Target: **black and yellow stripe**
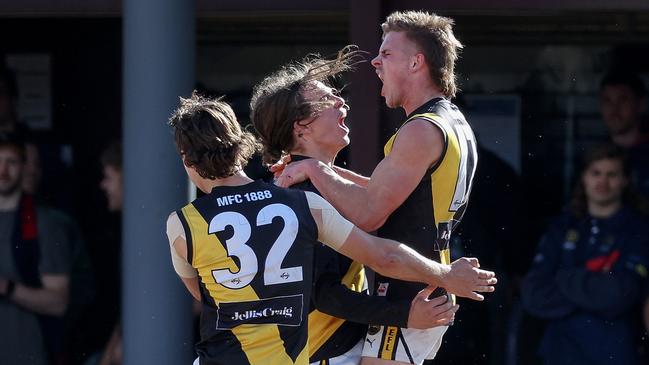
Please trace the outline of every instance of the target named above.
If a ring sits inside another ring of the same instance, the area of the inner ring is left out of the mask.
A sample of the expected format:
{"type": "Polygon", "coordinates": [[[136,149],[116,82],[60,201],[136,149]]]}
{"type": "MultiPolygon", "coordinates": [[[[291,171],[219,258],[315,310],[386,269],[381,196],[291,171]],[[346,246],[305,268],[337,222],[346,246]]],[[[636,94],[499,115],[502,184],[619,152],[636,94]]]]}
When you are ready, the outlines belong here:
{"type": "MultiPolygon", "coordinates": [[[[451,258],[449,243],[451,233],[461,219],[467,204],[477,163],[477,145],[471,128],[457,108],[447,100],[437,98],[427,103],[408,117],[401,128],[414,119],[425,120],[435,125],[442,131],[444,139],[443,153],[439,160],[431,167],[414,190],[402,205],[393,212],[379,232],[380,236],[397,240],[406,243],[428,257],[434,258],[445,264],[450,264],[451,258]],[[431,242],[435,242],[436,247],[431,247],[431,242]]],[[[384,147],[384,155],[389,156],[399,132],[393,134],[384,147]]],[[[413,288],[408,293],[416,293],[413,288]]],[[[390,289],[394,292],[393,285],[390,289]]]]}
{"type": "MultiPolygon", "coordinates": [[[[234,274],[239,271],[239,263],[228,254],[224,239],[230,239],[226,231],[209,234],[209,225],[212,218],[226,209],[236,210],[253,223],[260,208],[274,201],[250,203],[248,207],[236,207],[220,208],[216,206],[214,197],[207,195],[182,208],[178,215],[185,228],[188,246],[188,261],[198,272],[203,308],[201,319],[201,342],[196,346],[202,363],[253,364],[286,364],[305,365],[309,363],[306,312],[294,314],[303,318],[298,326],[271,323],[255,324],[243,323],[226,329],[218,328],[220,307],[236,307],[242,303],[257,302],[283,296],[291,295],[303,298],[302,308],[307,305],[310,295],[311,267],[313,247],[316,241],[317,231],[314,221],[303,218],[300,222],[301,227],[297,238],[283,264],[286,267],[307,264],[304,268],[305,275],[302,281],[277,285],[264,285],[263,266],[270,247],[283,228],[283,223],[279,221],[259,228],[253,226],[249,244],[258,258],[259,270],[250,284],[236,289],[227,287],[216,281],[213,271],[227,269],[234,274]]],[[[291,207],[300,218],[310,213],[303,193],[291,192],[290,196],[294,204],[281,200],[291,207]]],[[[273,196],[280,198],[290,194],[264,184],[264,189],[274,189],[273,196]]]]}

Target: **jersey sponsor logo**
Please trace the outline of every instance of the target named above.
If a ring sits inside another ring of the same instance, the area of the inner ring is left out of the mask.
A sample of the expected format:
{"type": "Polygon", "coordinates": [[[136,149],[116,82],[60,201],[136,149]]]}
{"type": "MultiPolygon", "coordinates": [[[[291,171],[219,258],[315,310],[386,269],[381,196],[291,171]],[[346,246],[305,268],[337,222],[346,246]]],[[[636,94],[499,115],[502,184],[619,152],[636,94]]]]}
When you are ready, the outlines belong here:
{"type": "Polygon", "coordinates": [[[216,329],[231,329],[239,325],[246,324],[272,324],[295,327],[300,326],[302,322],[303,304],[303,294],[296,295],[276,297],[244,302],[238,302],[220,303],[217,313],[217,318],[216,329]]]}

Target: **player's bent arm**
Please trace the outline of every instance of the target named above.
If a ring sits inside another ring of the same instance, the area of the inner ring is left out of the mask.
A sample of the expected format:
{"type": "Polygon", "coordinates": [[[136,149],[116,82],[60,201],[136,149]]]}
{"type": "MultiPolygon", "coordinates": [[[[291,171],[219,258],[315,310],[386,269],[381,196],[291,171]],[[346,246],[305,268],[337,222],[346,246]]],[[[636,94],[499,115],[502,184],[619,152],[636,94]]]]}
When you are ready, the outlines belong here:
{"type": "MultiPolygon", "coordinates": [[[[336,174],[334,170],[322,163],[314,160],[306,160],[289,164],[281,176],[306,175],[323,196],[346,217],[363,230],[372,231],[382,226],[392,212],[403,203],[416,187],[426,172],[442,155],[444,146],[444,136],[441,129],[427,121],[415,120],[410,122],[401,129],[390,153],[378,164],[365,188],[336,174]]],[[[279,178],[279,185],[286,185],[286,179],[279,178]]]]}
{"type": "Polygon", "coordinates": [[[16,282],[14,291],[9,299],[16,304],[28,310],[36,313],[45,315],[62,316],[65,312],[67,308],[69,295],[69,276],[66,274],[43,274],[41,278],[42,288],[32,288],[16,282]]]}
{"type": "Polygon", "coordinates": [[[174,211],[169,217],[167,221],[167,236],[169,241],[173,267],[187,289],[194,298],[200,302],[200,292],[197,271],[191,266],[187,260],[187,244],[184,229],[176,213],[174,211]]]}

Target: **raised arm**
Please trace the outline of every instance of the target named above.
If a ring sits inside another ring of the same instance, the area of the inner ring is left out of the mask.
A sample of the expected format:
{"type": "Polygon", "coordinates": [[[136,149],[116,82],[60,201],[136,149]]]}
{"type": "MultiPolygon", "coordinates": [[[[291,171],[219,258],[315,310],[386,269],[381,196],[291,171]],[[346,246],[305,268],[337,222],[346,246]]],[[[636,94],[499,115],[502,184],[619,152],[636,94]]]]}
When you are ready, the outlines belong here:
{"type": "Polygon", "coordinates": [[[414,120],[402,127],[394,143],[391,153],[381,161],[374,171],[366,187],[340,176],[336,171],[322,163],[311,159],[291,163],[286,167],[277,181],[277,185],[286,187],[309,178],[324,197],[328,201],[346,217],[364,231],[373,231],[380,227],[394,210],[403,203],[412,192],[426,172],[442,156],[444,145],[444,138],[441,130],[430,122],[422,120],[414,120]]]}
{"type": "Polygon", "coordinates": [[[346,256],[366,265],[383,275],[403,280],[421,282],[436,287],[443,287],[453,294],[475,300],[481,300],[485,298],[476,292],[492,292],[497,281],[493,272],[479,269],[478,259],[472,258],[462,258],[449,265],[441,264],[426,258],[407,246],[398,242],[379,238],[368,234],[355,227],[345,219],[326,201],[321,197],[313,193],[306,192],[314,219],[318,225],[319,240],[346,256]]]}

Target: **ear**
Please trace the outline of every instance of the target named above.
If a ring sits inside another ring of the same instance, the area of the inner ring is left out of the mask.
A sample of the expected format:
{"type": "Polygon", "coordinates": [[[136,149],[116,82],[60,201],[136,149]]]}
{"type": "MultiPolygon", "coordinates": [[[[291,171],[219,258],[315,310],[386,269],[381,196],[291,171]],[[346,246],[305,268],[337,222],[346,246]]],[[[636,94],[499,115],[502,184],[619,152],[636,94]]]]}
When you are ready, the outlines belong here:
{"type": "Polygon", "coordinates": [[[424,54],[420,53],[416,53],[415,55],[411,57],[411,62],[410,67],[413,72],[419,71],[420,70],[425,67],[426,67],[424,54]]]}
{"type": "Polygon", "coordinates": [[[192,168],[191,167],[187,162],[186,159],[185,154],[182,154],[181,157],[181,159],[183,163],[184,167],[188,168],[192,168]]]}
{"type": "Polygon", "coordinates": [[[295,121],[293,125],[293,136],[296,140],[301,137],[310,131],[308,124],[304,125],[300,124],[300,121],[295,121]]]}

